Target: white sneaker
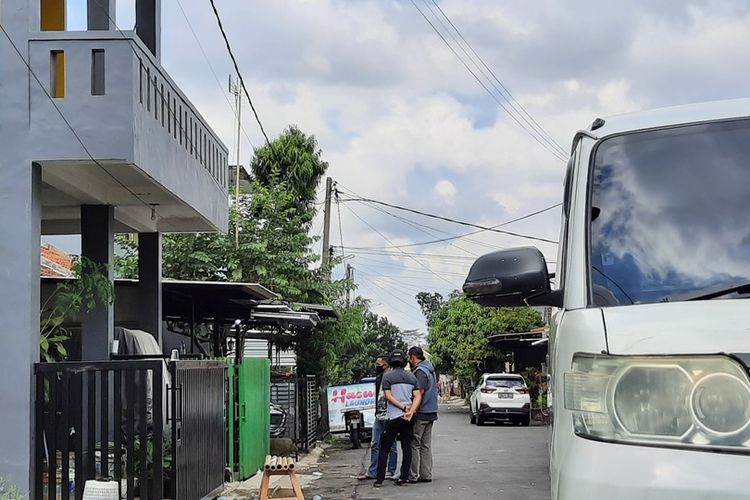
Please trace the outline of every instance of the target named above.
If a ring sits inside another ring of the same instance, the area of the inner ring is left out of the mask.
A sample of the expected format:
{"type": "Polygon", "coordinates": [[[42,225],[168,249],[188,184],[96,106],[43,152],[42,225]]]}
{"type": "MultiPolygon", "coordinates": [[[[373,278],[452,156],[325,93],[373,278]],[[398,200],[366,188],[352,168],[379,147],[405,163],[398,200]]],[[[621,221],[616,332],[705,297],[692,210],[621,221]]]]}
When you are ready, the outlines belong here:
{"type": "Polygon", "coordinates": [[[389,472],[387,472],[385,476],[386,479],[394,479],[394,474],[389,472]]]}

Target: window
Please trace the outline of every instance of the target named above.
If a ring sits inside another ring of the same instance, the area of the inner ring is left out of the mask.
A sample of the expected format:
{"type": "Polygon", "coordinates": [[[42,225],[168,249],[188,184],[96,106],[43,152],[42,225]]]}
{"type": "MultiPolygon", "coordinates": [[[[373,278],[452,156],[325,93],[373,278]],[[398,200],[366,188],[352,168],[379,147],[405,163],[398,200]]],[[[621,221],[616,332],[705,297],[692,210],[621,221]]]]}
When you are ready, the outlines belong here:
{"type": "Polygon", "coordinates": [[[514,377],[493,377],[486,379],[485,385],[491,387],[504,387],[509,388],[524,387],[525,383],[522,378],[514,377]]]}
{"type": "Polygon", "coordinates": [[[105,94],[105,53],[103,49],[92,49],[91,70],[91,95],[101,96],[105,94]]]}
{"type": "Polygon", "coordinates": [[[51,51],[50,64],[50,95],[54,98],[65,98],[65,62],[64,51],[59,50],[51,51]]]}
{"type": "Polygon", "coordinates": [[[64,31],[66,28],[65,23],[66,11],[65,0],[41,0],[40,7],[40,31],[64,31]]]}
{"type": "Polygon", "coordinates": [[[750,120],[733,120],[653,130],[617,136],[603,140],[596,150],[590,184],[590,258],[591,302],[597,306],[609,306],[680,301],[705,297],[740,299],[748,294],[720,292],[750,282],[750,232],[747,220],[747,203],[750,198],[750,120]]]}

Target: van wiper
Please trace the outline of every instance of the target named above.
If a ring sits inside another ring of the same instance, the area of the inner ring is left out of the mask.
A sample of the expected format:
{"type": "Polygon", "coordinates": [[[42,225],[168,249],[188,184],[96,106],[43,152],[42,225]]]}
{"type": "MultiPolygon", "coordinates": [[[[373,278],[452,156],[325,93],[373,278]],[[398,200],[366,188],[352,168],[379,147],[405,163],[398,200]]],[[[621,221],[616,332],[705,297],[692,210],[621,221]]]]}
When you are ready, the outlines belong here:
{"type": "Polygon", "coordinates": [[[682,301],[686,301],[709,300],[733,293],[746,293],[750,292],[750,282],[740,284],[727,287],[708,289],[687,295],[666,296],[663,300],[665,302],[682,301]]]}

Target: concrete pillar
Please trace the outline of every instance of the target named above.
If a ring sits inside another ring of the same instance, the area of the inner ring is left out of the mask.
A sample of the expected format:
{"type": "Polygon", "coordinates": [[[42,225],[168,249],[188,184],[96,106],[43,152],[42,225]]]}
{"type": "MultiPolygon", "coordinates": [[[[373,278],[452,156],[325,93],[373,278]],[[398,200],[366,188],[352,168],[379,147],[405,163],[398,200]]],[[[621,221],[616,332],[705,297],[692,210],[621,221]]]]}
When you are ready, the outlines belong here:
{"type": "Polygon", "coordinates": [[[162,268],[161,233],[139,233],[138,238],[139,280],[139,320],[140,328],[152,334],[160,345],[162,345],[162,268]]]}
{"type": "Polygon", "coordinates": [[[40,167],[27,160],[19,160],[17,153],[23,154],[23,141],[15,148],[4,148],[0,160],[0,227],[4,228],[0,242],[0,255],[2,262],[0,269],[0,370],[0,402],[2,409],[2,424],[0,428],[0,477],[14,484],[23,492],[31,491],[32,468],[34,452],[34,401],[33,364],[39,361],[40,271],[41,195],[40,188],[41,182],[40,167]]]}
{"type": "Polygon", "coordinates": [[[160,61],[161,49],[160,51],[161,43],[160,35],[161,27],[161,0],[136,0],[136,17],[135,30],[139,37],[150,50],[155,57],[160,61]]]}
{"type": "MultiPolygon", "coordinates": [[[[82,205],[81,210],[81,255],[88,258],[97,263],[107,265],[109,279],[113,282],[114,276],[114,207],[107,205],[82,205]]],[[[112,304],[107,305],[97,304],[95,309],[82,315],[81,330],[81,360],[108,360],[114,333],[114,308],[112,304]]]]}
{"type": "Polygon", "coordinates": [[[89,31],[104,30],[115,30],[115,0],[87,0],[87,28],[89,31]]]}

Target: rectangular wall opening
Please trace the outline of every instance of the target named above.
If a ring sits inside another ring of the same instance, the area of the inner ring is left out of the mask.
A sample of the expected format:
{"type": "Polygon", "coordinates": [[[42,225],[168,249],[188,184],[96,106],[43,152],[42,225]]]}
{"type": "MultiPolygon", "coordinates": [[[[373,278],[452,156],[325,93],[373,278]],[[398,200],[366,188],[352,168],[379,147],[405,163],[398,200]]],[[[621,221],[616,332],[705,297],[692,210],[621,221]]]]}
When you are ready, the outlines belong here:
{"type": "Polygon", "coordinates": [[[54,98],[65,98],[65,62],[64,51],[58,50],[54,50],[50,52],[50,95],[54,98]]]}
{"type": "Polygon", "coordinates": [[[40,31],[65,31],[66,27],[66,4],[65,0],[40,0],[40,31]]]}
{"type": "Polygon", "coordinates": [[[105,94],[105,51],[102,49],[92,49],[91,68],[91,95],[100,96],[105,94]]]}

